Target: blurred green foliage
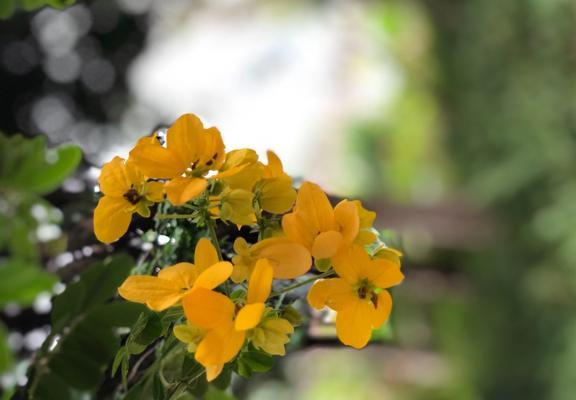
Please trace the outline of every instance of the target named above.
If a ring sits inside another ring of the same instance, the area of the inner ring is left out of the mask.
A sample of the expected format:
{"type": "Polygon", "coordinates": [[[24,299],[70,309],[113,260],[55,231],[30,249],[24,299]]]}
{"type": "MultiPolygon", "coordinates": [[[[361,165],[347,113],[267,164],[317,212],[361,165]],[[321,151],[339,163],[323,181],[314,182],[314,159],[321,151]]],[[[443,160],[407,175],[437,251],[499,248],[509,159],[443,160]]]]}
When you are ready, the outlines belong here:
{"type": "Polygon", "coordinates": [[[461,363],[469,380],[482,399],[574,399],[576,367],[574,336],[576,325],[576,234],[573,228],[573,218],[576,205],[576,56],[576,2],[569,0],[478,0],[462,2],[441,0],[425,3],[435,29],[437,57],[441,70],[438,94],[446,124],[448,149],[460,179],[470,197],[497,217],[501,229],[493,244],[484,251],[465,256],[459,259],[470,278],[473,294],[467,303],[452,304],[449,318],[443,317],[444,324],[438,324],[438,334],[445,336],[443,343],[461,363]]]}
{"type": "Polygon", "coordinates": [[[48,6],[56,8],[62,8],[74,4],[76,0],[0,0],[0,19],[5,19],[10,17],[16,10],[20,8],[26,11],[32,11],[45,6],[48,6]]]}
{"type": "MultiPolygon", "coordinates": [[[[20,306],[29,306],[40,292],[50,292],[58,280],[56,276],[43,270],[41,266],[41,258],[62,248],[66,238],[61,234],[57,224],[61,218],[60,212],[42,197],[56,189],[78,166],[82,155],[80,149],[75,146],[62,146],[55,149],[47,149],[45,139],[41,137],[29,139],[19,135],[8,137],[0,133],[0,308],[12,302],[20,306]],[[47,228],[53,232],[47,241],[38,234],[38,230],[47,228]],[[42,245],[44,255],[40,250],[42,245]]],[[[0,372],[5,371],[11,366],[11,362],[5,329],[0,324],[0,372]]]]}

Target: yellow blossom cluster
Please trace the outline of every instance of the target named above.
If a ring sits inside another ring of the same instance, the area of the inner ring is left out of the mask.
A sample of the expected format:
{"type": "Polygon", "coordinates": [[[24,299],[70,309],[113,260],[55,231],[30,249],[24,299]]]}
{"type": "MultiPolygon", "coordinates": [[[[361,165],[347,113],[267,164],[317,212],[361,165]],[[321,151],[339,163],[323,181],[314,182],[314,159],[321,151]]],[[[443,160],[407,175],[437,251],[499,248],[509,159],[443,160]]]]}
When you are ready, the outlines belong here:
{"type": "Polygon", "coordinates": [[[162,268],[157,275],[131,275],[119,288],[119,294],[127,300],[144,304],[152,310],[160,312],[172,307],[183,307],[182,321],[173,327],[173,334],[205,369],[208,381],[212,380],[248,346],[272,355],[285,355],[285,346],[294,328],[283,308],[286,304],[277,300],[283,292],[311,284],[307,297],[310,306],[317,309],[328,307],[336,312],[337,337],[346,345],[361,349],[368,343],[372,332],[388,319],[392,306],[392,299],[387,289],[400,283],[404,279],[400,267],[400,252],[379,244],[377,233],[372,227],[376,214],[365,209],[359,200],[343,200],[334,207],[318,185],[304,181],[296,191],[290,176],[285,173],[280,159],[269,150],[266,164],[260,161],[256,152],[250,149],[226,151],[219,131],[215,127],[205,128],[198,117],[186,113],[168,129],[164,144],[156,135],[140,139],[126,160],[116,157],[102,168],[99,184],[102,195],[94,213],[94,229],[98,240],[107,243],[114,242],[127,232],[133,213],[149,218],[154,203],[166,202],[177,211],[183,207],[194,212],[186,216],[199,227],[207,227],[207,235],[197,241],[193,259],[162,268]],[[239,234],[232,243],[233,253],[222,254],[220,241],[229,239],[216,237],[214,223],[218,220],[238,226],[251,226],[258,234],[258,240],[252,243],[239,234]],[[316,271],[311,279],[290,282],[310,272],[313,266],[316,271]]]}

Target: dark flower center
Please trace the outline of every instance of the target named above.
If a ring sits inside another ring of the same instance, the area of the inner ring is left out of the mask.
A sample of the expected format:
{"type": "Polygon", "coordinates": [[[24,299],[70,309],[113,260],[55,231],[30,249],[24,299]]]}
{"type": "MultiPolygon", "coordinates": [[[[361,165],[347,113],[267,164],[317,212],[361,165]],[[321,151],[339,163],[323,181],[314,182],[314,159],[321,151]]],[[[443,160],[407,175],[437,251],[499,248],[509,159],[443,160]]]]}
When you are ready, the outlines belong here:
{"type": "Polygon", "coordinates": [[[127,201],[133,205],[137,204],[141,199],[142,197],[135,188],[130,188],[123,196],[127,201]]]}

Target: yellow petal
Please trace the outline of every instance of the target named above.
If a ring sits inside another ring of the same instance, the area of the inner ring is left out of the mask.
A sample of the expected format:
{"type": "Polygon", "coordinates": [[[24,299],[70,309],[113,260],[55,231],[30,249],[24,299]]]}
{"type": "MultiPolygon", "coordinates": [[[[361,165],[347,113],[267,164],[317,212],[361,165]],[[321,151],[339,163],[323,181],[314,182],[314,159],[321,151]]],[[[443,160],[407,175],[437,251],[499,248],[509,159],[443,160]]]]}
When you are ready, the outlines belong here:
{"type": "Polygon", "coordinates": [[[129,276],[118,289],[119,294],[126,300],[134,302],[147,304],[148,307],[156,311],[161,311],[170,307],[177,303],[182,297],[183,293],[172,282],[152,276],[129,276]]]}
{"type": "Polygon", "coordinates": [[[268,164],[265,168],[264,177],[269,179],[270,178],[275,178],[285,174],[284,172],[282,163],[278,156],[272,151],[268,150],[267,152],[268,164]]]}
{"type": "Polygon", "coordinates": [[[248,304],[241,309],[238,313],[236,317],[235,324],[235,329],[239,331],[243,331],[251,329],[258,325],[260,322],[265,309],[264,303],[255,303],[251,304],[248,304]]]}
{"type": "Polygon", "coordinates": [[[401,264],[401,258],[403,255],[401,252],[395,249],[387,247],[383,245],[382,246],[375,250],[374,258],[376,258],[387,259],[399,265],[401,264]]]}
{"type": "Polygon", "coordinates": [[[249,249],[249,246],[245,239],[241,237],[238,237],[234,242],[233,247],[235,252],[240,255],[244,255],[248,253],[249,249]]]}
{"type": "Polygon", "coordinates": [[[181,205],[197,197],[204,192],[207,186],[207,180],[203,178],[176,177],[167,182],[164,187],[169,201],[174,205],[181,205]]]}
{"type": "Polygon", "coordinates": [[[124,198],[111,197],[104,195],[99,201],[97,206],[94,211],[94,216],[93,221],[95,234],[98,240],[104,243],[110,243],[116,241],[127,232],[133,214],[129,211],[131,206],[124,198]]]}
{"type": "Polygon", "coordinates": [[[153,181],[145,183],[145,193],[144,195],[147,200],[154,202],[159,202],[163,200],[164,196],[164,183],[157,181],[153,181]]]}
{"type": "Polygon", "coordinates": [[[360,228],[368,228],[372,227],[376,217],[376,213],[372,211],[365,209],[362,204],[359,200],[353,200],[352,203],[357,207],[359,218],[360,224],[360,228]]]}
{"type": "Polygon", "coordinates": [[[212,330],[206,335],[198,347],[195,355],[195,359],[204,366],[210,366],[224,364],[230,361],[237,355],[244,343],[245,339],[245,331],[235,331],[233,324],[229,324],[220,328],[212,330]]]}
{"type": "Polygon", "coordinates": [[[159,271],[158,276],[159,279],[170,281],[176,288],[181,289],[188,289],[192,287],[197,276],[197,270],[194,264],[183,262],[167,267],[166,267],[159,271]]]}
{"type": "Polygon", "coordinates": [[[316,309],[323,309],[326,305],[327,299],[330,292],[330,283],[331,279],[320,279],[315,282],[309,290],[307,296],[307,300],[310,306],[316,309]]]}
{"type": "Polygon", "coordinates": [[[322,279],[315,282],[308,292],[307,299],[309,303],[313,308],[322,309],[325,305],[337,311],[343,309],[357,300],[352,287],[348,282],[340,278],[332,278],[330,279],[322,279]]]}
{"type": "Polygon", "coordinates": [[[295,213],[291,213],[283,216],[282,221],[282,226],[283,230],[287,237],[294,241],[303,245],[311,251],[315,236],[317,231],[315,229],[311,229],[304,221],[301,215],[295,213]]]}
{"type": "Polygon", "coordinates": [[[359,232],[360,223],[359,219],[358,210],[355,204],[347,200],[343,200],[335,207],[334,212],[335,218],[343,237],[343,240],[350,245],[355,239],[359,232]]]}
{"type": "Polygon", "coordinates": [[[274,270],[274,278],[279,279],[293,279],[306,273],[311,268],[312,262],[310,254],[306,248],[300,244],[291,242],[284,238],[270,238],[260,242],[253,247],[259,246],[255,252],[257,258],[265,258],[269,260],[274,270]]]}
{"type": "Polygon", "coordinates": [[[322,232],[336,229],[336,226],[333,209],[326,195],[318,185],[308,182],[304,182],[298,192],[295,209],[295,212],[302,215],[304,221],[317,231],[322,232]]]}
{"type": "Polygon", "coordinates": [[[107,195],[118,197],[122,197],[126,191],[130,188],[131,183],[126,175],[124,163],[125,159],[118,157],[114,157],[111,161],[103,165],[99,179],[99,185],[101,192],[107,195]]]}
{"type": "Polygon", "coordinates": [[[249,191],[241,189],[231,189],[222,196],[220,212],[220,218],[238,225],[250,225],[254,223],[256,219],[253,207],[253,193],[249,191]]]}
{"type": "Polygon", "coordinates": [[[191,291],[183,297],[182,302],[185,314],[188,320],[194,325],[207,330],[213,329],[231,322],[234,317],[234,304],[229,298],[222,294],[200,287],[191,291]]]}
{"type": "Polygon", "coordinates": [[[194,257],[194,261],[196,266],[199,270],[201,272],[207,268],[219,262],[219,259],[217,251],[211,241],[207,238],[201,238],[198,242],[195,249],[194,257]]]}
{"type": "Polygon", "coordinates": [[[208,382],[210,382],[217,378],[223,370],[224,364],[221,364],[217,365],[205,366],[206,372],[206,378],[208,382]]]}
{"type": "Polygon", "coordinates": [[[237,189],[252,190],[256,182],[262,177],[263,169],[262,165],[258,161],[258,155],[253,149],[241,149],[239,150],[234,150],[226,154],[226,159],[222,167],[222,173],[217,174],[216,179],[223,179],[230,188],[237,189]],[[238,170],[241,165],[242,169],[238,170]]]}
{"type": "Polygon", "coordinates": [[[175,153],[184,164],[188,165],[199,159],[205,149],[204,127],[201,121],[196,115],[190,114],[184,114],[177,119],[168,130],[166,138],[166,143],[169,150],[175,153]]]}
{"type": "Polygon", "coordinates": [[[343,238],[341,233],[337,231],[327,231],[321,233],[315,238],[311,252],[313,257],[317,259],[327,259],[331,258],[336,254],[342,243],[343,238]]]}
{"type": "Polygon", "coordinates": [[[296,192],[292,185],[292,180],[288,177],[280,177],[269,180],[263,182],[260,188],[260,194],[258,200],[262,209],[268,212],[276,214],[283,214],[291,209],[296,199],[296,192]]]}
{"type": "Polygon", "coordinates": [[[272,285],[273,275],[273,267],[267,259],[259,259],[257,262],[251,275],[248,287],[247,300],[248,304],[253,303],[264,303],[270,294],[272,285]]]}
{"type": "Polygon", "coordinates": [[[264,325],[266,329],[286,334],[293,333],[295,328],[290,324],[290,322],[285,319],[281,318],[272,318],[265,321],[264,325]]]}
{"type": "Polygon", "coordinates": [[[245,164],[255,164],[258,160],[258,155],[255,150],[247,148],[230,151],[226,153],[225,161],[222,166],[222,171],[225,171],[237,166],[245,164]]]}
{"type": "Polygon", "coordinates": [[[205,156],[207,161],[204,164],[212,170],[219,170],[223,163],[225,158],[225,148],[219,129],[212,127],[205,130],[208,137],[207,143],[205,149],[205,156]]]}
{"type": "Polygon", "coordinates": [[[157,142],[143,142],[135,147],[130,153],[130,157],[138,168],[144,172],[144,174],[150,178],[155,178],[168,179],[179,176],[188,168],[188,165],[184,162],[173,152],[163,147],[157,142]]]}
{"type": "Polygon", "coordinates": [[[371,268],[366,268],[365,271],[366,278],[378,288],[389,288],[399,284],[404,280],[404,276],[400,269],[399,265],[389,260],[381,259],[376,259],[369,264],[371,268]]]}
{"type": "Polygon", "coordinates": [[[356,284],[361,277],[365,277],[361,266],[370,262],[370,257],[361,246],[354,245],[352,247],[340,252],[333,258],[332,263],[334,268],[338,275],[346,280],[352,284],[356,284]]]}
{"type": "Polygon", "coordinates": [[[372,328],[372,324],[375,319],[374,317],[375,311],[373,304],[369,301],[359,299],[343,309],[337,312],[336,323],[337,335],[341,342],[358,349],[365,347],[371,336],[372,328]]]}
{"type": "Polygon", "coordinates": [[[392,308],[392,297],[388,291],[385,290],[377,295],[376,308],[373,321],[373,327],[376,328],[380,327],[383,323],[387,321],[390,315],[392,308]]]}
{"type": "Polygon", "coordinates": [[[215,288],[224,282],[231,276],[233,268],[232,264],[229,262],[219,262],[204,270],[198,277],[195,282],[194,285],[195,288],[200,287],[207,289],[213,289],[215,288]]]}
{"type": "Polygon", "coordinates": [[[250,275],[251,269],[251,265],[241,262],[235,261],[235,257],[234,259],[233,257],[234,267],[231,277],[232,281],[236,283],[240,283],[248,279],[250,275]]]}
{"type": "Polygon", "coordinates": [[[255,347],[263,350],[269,354],[282,356],[285,355],[285,350],[284,346],[289,340],[288,334],[293,333],[293,327],[287,320],[280,318],[271,318],[266,320],[253,331],[252,338],[252,342],[255,347]]]}
{"type": "Polygon", "coordinates": [[[376,233],[370,230],[360,230],[354,241],[354,243],[359,245],[366,246],[371,244],[375,242],[378,237],[376,233]]]}

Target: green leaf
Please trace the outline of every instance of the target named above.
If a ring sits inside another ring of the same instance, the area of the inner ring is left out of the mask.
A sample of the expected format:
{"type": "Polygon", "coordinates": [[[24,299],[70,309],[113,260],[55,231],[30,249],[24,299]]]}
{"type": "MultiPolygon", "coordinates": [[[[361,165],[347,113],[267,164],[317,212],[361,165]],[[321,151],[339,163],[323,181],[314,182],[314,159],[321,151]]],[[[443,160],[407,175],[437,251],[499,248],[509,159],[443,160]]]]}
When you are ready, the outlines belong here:
{"type": "Polygon", "coordinates": [[[12,365],[13,360],[12,359],[12,355],[11,350],[8,343],[8,333],[4,325],[0,323],[0,374],[4,372],[9,369],[12,365]]]}
{"type": "Polygon", "coordinates": [[[152,391],[154,400],[163,400],[166,398],[165,393],[165,389],[158,375],[154,375],[153,380],[152,391]]]}
{"type": "Polygon", "coordinates": [[[204,371],[204,367],[195,360],[193,354],[187,353],[183,360],[181,374],[183,380],[188,382],[187,391],[189,392],[198,398],[203,398],[208,388],[208,384],[205,378],[204,371]]]}
{"type": "Polygon", "coordinates": [[[24,261],[12,258],[7,262],[0,264],[0,307],[10,302],[15,302],[21,305],[26,306],[31,304],[39,293],[45,291],[51,292],[55,284],[58,280],[55,275],[41,270],[38,266],[28,264],[24,261]]]}
{"type": "Polygon", "coordinates": [[[115,295],[118,287],[129,274],[134,265],[133,259],[125,255],[120,255],[90,267],[87,271],[80,275],[80,279],[76,282],[69,285],[63,293],[54,298],[53,305],[52,320],[53,330],[59,331],[75,316],[83,312],[87,312],[92,308],[106,301],[115,295]]]}
{"type": "Polygon", "coordinates": [[[72,387],[82,390],[92,390],[98,387],[103,379],[106,368],[120,347],[120,340],[115,328],[133,325],[142,310],[142,305],[120,301],[100,305],[96,307],[77,323],[71,327],[69,333],[62,338],[61,342],[53,354],[49,364],[51,372],[61,377],[72,387]]]}
{"type": "Polygon", "coordinates": [[[82,154],[79,147],[70,145],[64,145],[58,148],[47,150],[44,137],[40,136],[29,139],[19,135],[8,137],[0,135],[0,182],[4,187],[28,193],[45,194],[55,190],[65,178],[69,176],[76,168],[81,160],[82,154]]]}
{"type": "Polygon", "coordinates": [[[233,400],[236,399],[232,396],[223,391],[218,389],[215,386],[211,385],[210,386],[204,398],[206,400],[233,400]]]}
{"type": "Polygon", "coordinates": [[[76,146],[66,145],[47,152],[48,160],[54,160],[32,176],[28,178],[27,182],[29,190],[39,194],[45,194],[51,192],[57,188],[67,177],[73,173],[79,164],[82,158],[82,152],[80,148],[76,146]]]}
{"type": "Polygon", "coordinates": [[[210,384],[221,390],[225,390],[230,386],[232,375],[232,370],[231,366],[229,364],[225,365],[223,370],[219,376],[213,381],[210,384]]]}
{"type": "Polygon", "coordinates": [[[240,359],[254,372],[265,372],[269,370],[274,364],[274,360],[272,356],[260,351],[253,350],[255,351],[248,351],[241,353],[240,359]]]}
{"type": "Polygon", "coordinates": [[[1,0],[0,3],[0,19],[5,19],[11,16],[14,10],[15,5],[15,1],[13,0],[1,0]]]}
{"type": "Polygon", "coordinates": [[[56,399],[61,400],[67,400],[71,399],[71,394],[69,389],[69,385],[63,379],[58,376],[54,374],[46,375],[40,380],[39,380],[34,392],[34,399],[39,400],[52,400],[56,399]]]}
{"type": "Polygon", "coordinates": [[[111,377],[115,376],[117,372],[121,365],[128,356],[128,352],[126,346],[122,346],[115,355],[111,369],[111,377]]]}
{"type": "Polygon", "coordinates": [[[141,314],[133,327],[128,340],[130,343],[134,343],[145,346],[149,345],[162,335],[163,331],[163,325],[160,317],[156,312],[146,309],[141,314]]]}

